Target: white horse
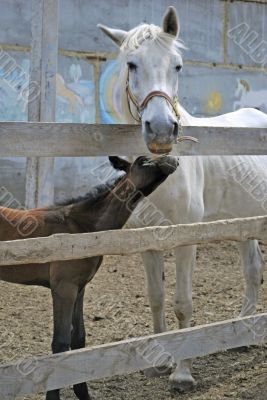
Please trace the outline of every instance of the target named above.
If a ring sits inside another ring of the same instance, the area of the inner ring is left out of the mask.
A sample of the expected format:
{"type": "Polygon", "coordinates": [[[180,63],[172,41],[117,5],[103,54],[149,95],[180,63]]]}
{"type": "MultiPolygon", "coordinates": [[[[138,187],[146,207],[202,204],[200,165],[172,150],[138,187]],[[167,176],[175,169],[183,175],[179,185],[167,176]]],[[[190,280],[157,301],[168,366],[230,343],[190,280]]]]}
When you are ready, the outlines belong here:
{"type": "MultiPolygon", "coordinates": [[[[154,153],[169,152],[177,135],[178,128],[177,115],[180,114],[182,125],[192,126],[267,127],[267,115],[257,110],[248,108],[212,118],[194,118],[177,103],[178,83],[178,73],[182,66],[182,59],[180,49],[184,46],[178,41],[179,23],[174,7],[169,7],[164,17],[162,27],[144,24],[139,26],[128,32],[100,25],[101,30],[111,38],[121,49],[121,99],[127,122],[132,123],[136,120],[141,122],[143,136],[149,149],[154,153]]],[[[250,182],[247,172],[251,172],[263,182],[267,182],[267,156],[216,157],[184,157],[180,159],[180,168],[149,198],[172,223],[190,223],[207,220],[261,215],[266,214],[262,197],[267,196],[267,190],[257,197],[252,189],[248,189],[250,182]]],[[[192,314],[192,274],[196,256],[196,246],[185,246],[175,248],[177,280],[174,301],[174,310],[181,328],[189,327],[192,314]]],[[[156,333],[166,331],[164,307],[164,263],[162,251],[147,251],[142,256],[145,266],[149,299],[153,317],[154,329],[156,333]]],[[[257,240],[238,243],[246,285],[245,294],[241,314],[242,316],[255,313],[258,293],[263,277],[263,260],[257,240]]],[[[194,387],[195,381],[191,374],[191,364],[189,359],[179,363],[170,377],[171,389],[184,390],[194,387]]]]}

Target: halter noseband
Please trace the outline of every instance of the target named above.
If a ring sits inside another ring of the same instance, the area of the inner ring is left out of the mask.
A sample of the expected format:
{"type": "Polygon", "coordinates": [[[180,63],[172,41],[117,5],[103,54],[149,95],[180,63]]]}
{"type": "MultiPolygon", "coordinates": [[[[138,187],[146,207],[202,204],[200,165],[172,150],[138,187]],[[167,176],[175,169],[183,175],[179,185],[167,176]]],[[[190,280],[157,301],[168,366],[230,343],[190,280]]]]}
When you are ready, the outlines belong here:
{"type": "Polygon", "coordinates": [[[178,98],[176,97],[173,99],[167,94],[165,92],[156,90],[149,93],[142,102],[140,105],[138,101],[132,92],[130,88],[129,81],[129,68],[127,74],[126,86],[126,90],[128,107],[132,117],[138,122],[140,122],[141,121],[142,113],[151,99],[154,97],[161,97],[165,98],[167,102],[171,105],[173,111],[178,120],[178,124],[180,119],[180,115],[177,108],[178,104],[178,98]],[[134,116],[131,109],[130,100],[135,106],[138,114],[138,118],[136,118],[135,114],[134,116]]]}

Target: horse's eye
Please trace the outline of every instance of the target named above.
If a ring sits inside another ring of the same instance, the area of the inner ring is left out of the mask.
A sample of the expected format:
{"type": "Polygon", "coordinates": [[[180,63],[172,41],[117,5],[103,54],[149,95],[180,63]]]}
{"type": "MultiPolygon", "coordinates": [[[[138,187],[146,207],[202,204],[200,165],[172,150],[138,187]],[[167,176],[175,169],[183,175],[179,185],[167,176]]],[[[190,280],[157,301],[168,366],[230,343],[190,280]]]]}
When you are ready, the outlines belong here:
{"type": "Polygon", "coordinates": [[[177,73],[178,72],[182,70],[182,65],[177,65],[176,68],[177,73]]]}
{"type": "Polygon", "coordinates": [[[130,71],[136,71],[137,67],[137,65],[132,62],[128,62],[127,64],[130,71]]]}

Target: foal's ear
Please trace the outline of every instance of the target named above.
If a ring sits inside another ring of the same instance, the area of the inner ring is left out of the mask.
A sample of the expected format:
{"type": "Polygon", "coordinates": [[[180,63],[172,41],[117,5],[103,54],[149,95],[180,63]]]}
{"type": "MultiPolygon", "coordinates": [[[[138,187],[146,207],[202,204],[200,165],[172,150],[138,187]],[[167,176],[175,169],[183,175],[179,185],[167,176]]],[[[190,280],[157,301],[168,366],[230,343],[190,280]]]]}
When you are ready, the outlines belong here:
{"type": "Polygon", "coordinates": [[[109,160],[114,168],[118,170],[125,171],[126,173],[130,170],[131,164],[131,163],[124,159],[117,156],[109,156],[109,160]]]}
{"type": "Polygon", "coordinates": [[[101,29],[116,45],[120,47],[122,44],[127,35],[127,31],[116,29],[109,28],[106,26],[101,24],[97,24],[97,27],[101,29]]]}
{"type": "Polygon", "coordinates": [[[165,13],[163,20],[163,31],[175,37],[177,37],[179,34],[180,26],[179,19],[176,12],[175,8],[173,6],[169,6],[171,7],[168,7],[165,13]]]}

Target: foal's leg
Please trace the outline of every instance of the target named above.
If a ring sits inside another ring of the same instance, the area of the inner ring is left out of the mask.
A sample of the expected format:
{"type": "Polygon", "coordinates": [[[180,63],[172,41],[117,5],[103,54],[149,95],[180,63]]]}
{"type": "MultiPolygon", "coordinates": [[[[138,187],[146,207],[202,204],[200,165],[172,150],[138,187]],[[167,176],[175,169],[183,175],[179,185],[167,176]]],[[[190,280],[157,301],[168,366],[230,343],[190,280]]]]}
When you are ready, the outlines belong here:
{"type": "MultiPolygon", "coordinates": [[[[74,308],[72,323],[73,328],[71,335],[71,349],[73,350],[83,348],[85,347],[86,334],[84,324],[83,314],[83,310],[84,288],[78,293],[74,308]]],[[[79,400],[90,400],[91,398],[89,394],[86,382],[82,382],[73,386],[74,392],[79,400]]]]}
{"type": "MultiPolygon", "coordinates": [[[[52,349],[53,353],[58,353],[63,352],[69,350],[70,345],[71,341],[71,328],[73,311],[75,302],[77,295],[78,290],[77,286],[73,284],[68,282],[60,281],[56,286],[51,289],[53,302],[54,331],[52,345],[52,349]]],[[[46,400],[60,400],[59,389],[47,391],[46,400]]]]}
{"type": "Polygon", "coordinates": [[[258,299],[258,294],[260,286],[263,281],[263,276],[264,262],[262,254],[257,240],[249,240],[249,241],[237,243],[240,254],[246,286],[245,291],[245,295],[241,312],[239,316],[253,315],[256,311],[256,307],[258,299]]]}
{"type": "MultiPolygon", "coordinates": [[[[176,287],[174,299],[174,310],[179,323],[179,328],[185,328],[189,327],[193,309],[192,304],[192,276],[196,258],[196,246],[185,246],[175,248],[176,262],[176,287]]],[[[175,371],[170,375],[170,386],[172,390],[184,391],[191,390],[195,385],[195,381],[191,374],[191,360],[183,360],[177,364],[175,371]]]]}

